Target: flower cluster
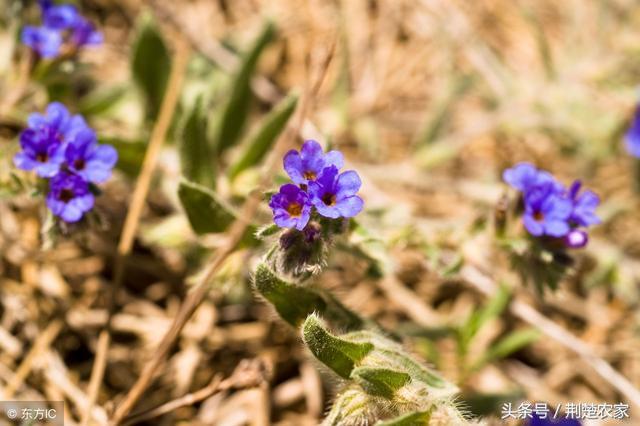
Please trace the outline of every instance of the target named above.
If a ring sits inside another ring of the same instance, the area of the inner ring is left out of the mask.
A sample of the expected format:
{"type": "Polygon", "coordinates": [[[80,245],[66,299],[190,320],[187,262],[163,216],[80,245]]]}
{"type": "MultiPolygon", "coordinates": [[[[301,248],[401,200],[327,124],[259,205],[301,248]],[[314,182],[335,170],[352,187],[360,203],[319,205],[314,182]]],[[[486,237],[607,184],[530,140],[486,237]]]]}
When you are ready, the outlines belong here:
{"type": "Polygon", "coordinates": [[[42,26],[25,26],[20,37],[24,44],[30,47],[43,58],[53,58],[59,55],[65,44],[74,49],[87,45],[97,45],[102,43],[103,39],[102,34],[95,29],[94,25],[80,14],[74,5],[68,4],[54,5],[51,0],[39,0],[43,21],[42,26]]]}
{"type": "Polygon", "coordinates": [[[600,219],[596,215],[595,211],[600,202],[599,197],[591,191],[587,190],[581,192],[581,182],[577,179],[568,189],[556,180],[549,172],[539,169],[528,163],[520,163],[515,166],[504,171],[503,176],[504,181],[523,194],[524,207],[523,222],[526,229],[532,236],[547,236],[557,238],[563,238],[565,245],[571,248],[582,248],[588,243],[588,236],[585,229],[590,226],[600,223],[600,219]]]}
{"type": "Polygon", "coordinates": [[[117,152],[111,145],[98,145],[96,134],[80,115],[71,115],[64,105],[54,102],[47,107],[46,114],[34,113],[28,117],[28,127],[20,135],[20,143],[22,150],[15,155],[14,164],[21,169],[34,172],[40,177],[49,179],[49,192],[46,198],[47,205],[54,215],[68,222],[75,222],[81,219],[86,212],[92,209],[94,202],[94,197],[89,184],[101,183],[108,179],[117,160],[117,152]]]}
{"type": "Polygon", "coordinates": [[[320,216],[334,219],[341,217],[347,218],[356,216],[363,209],[363,201],[357,194],[361,184],[358,174],[354,171],[339,172],[345,163],[342,154],[337,151],[330,151],[325,154],[317,141],[309,140],[304,143],[300,151],[292,150],[285,155],[283,162],[285,170],[293,182],[280,187],[279,192],[273,195],[269,204],[273,211],[274,221],[279,227],[303,230],[309,221],[315,209],[320,216]]]}
{"type": "Polygon", "coordinates": [[[640,105],[638,105],[635,110],[634,115],[632,119],[631,124],[626,133],[624,139],[627,152],[633,156],[640,158],[640,105]]]}

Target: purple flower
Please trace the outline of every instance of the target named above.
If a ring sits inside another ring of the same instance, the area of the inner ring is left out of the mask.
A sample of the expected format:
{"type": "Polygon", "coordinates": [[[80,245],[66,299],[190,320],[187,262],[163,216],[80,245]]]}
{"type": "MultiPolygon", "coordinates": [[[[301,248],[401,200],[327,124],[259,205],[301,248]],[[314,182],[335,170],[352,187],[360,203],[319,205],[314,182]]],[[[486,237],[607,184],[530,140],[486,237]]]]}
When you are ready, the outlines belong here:
{"type": "Polygon", "coordinates": [[[61,5],[49,5],[43,8],[43,23],[45,27],[54,30],[66,30],[74,27],[76,24],[80,16],[75,5],[63,4],[61,5]]]}
{"type": "Polygon", "coordinates": [[[46,114],[34,113],[28,117],[28,128],[21,133],[20,140],[22,151],[16,154],[14,158],[14,164],[19,168],[25,170],[35,170],[40,177],[51,177],[58,173],[64,160],[66,145],[69,141],[74,139],[77,134],[82,131],[91,131],[80,115],[71,116],[66,108],[62,104],[55,102],[47,107],[46,114]]]}
{"type": "Polygon", "coordinates": [[[279,192],[273,195],[270,200],[269,205],[273,211],[274,221],[278,226],[285,228],[295,228],[302,231],[310,219],[311,211],[311,205],[309,201],[309,196],[297,186],[292,184],[286,184],[281,186],[279,192]]]}
{"type": "Polygon", "coordinates": [[[49,186],[50,191],[46,198],[46,204],[55,216],[59,217],[66,222],[76,222],[80,220],[86,212],[92,209],[94,204],[94,196],[89,190],[89,186],[87,182],[79,176],[62,172],[50,180],[49,186]]]}
{"type": "Polygon", "coordinates": [[[530,163],[523,162],[518,164],[511,168],[507,169],[503,172],[503,180],[512,187],[523,192],[528,191],[531,187],[541,185],[548,182],[554,182],[557,189],[561,190],[561,185],[555,181],[554,177],[548,172],[538,169],[530,163]]]}
{"type": "Polygon", "coordinates": [[[354,217],[362,210],[364,202],[357,194],[362,182],[355,171],[348,171],[338,174],[338,168],[333,165],[324,169],[320,174],[315,181],[309,182],[309,193],[311,196],[312,202],[320,215],[331,218],[346,217],[354,217]]]}
{"type": "Polygon", "coordinates": [[[587,190],[578,195],[581,187],[581,181],[575,180],[569,190],[568,197],[573,203],[573,210],[570,219],[575,224],[585,227],[601,223],[601,221],[596,215],[595,211],[600,202],[599,197],[591,191],[587,190]]]}
{"type": "Polygon", "coordinates": [[[97,31],[92,23],[83,17],[79,17],[77,22],[74,27],[71,37],[71,40],[75,45],[79,47],[87,45],[97,45],[102,44],[103,40],[103,36],[101,32],[97,31]]]}
{"type": "Polygon", "coordinates": [[[84,130],[90,130],[83,118],[79,115],[71,115],[65,106],[58,102],[52,102],[47,107],[46,114],[32,113],[27,119],[28,128],[60,142],[68,142],[74,139],[77,134],[84,130]]]}
{"type": "Polygon", "coordinates": [[[578,229],[573,229],[566,234],[563,240],[566,246],[570,248],[581,248],[585,247],[588,242],[588,235],[585,231],[578,229]]]}
{"type": "Polygon", "coordinates": [[[640,104],[636,108],[631,124],[625,135],[625,146],[628,153],[635,157],[640,158],[640,104]]]}
{"type": "Polygon", "coordinates": [[[63,44],[68,44],[77,47],[102,44],[103,39],[102,34],[96,30],[92,23],[80,15],[76,6],[69,4],[54,5],[52,1],[46,0],[40,0],[39,3],[42,11],[43,23],[41,27],[28,26],[23,29],[22,36],[22,42],[33,49],[41,56],[45,58],[52,58],[59,55],[63,44]]]}
{"type": "Polygon", "coordinates": [[[65,158],[68,169],[89,182],[98,183],[106,181],[111,175],[112,170],[118,159],[117,151],[110,145],[101,145],[97,143],[96,137],[93,131],[86,129],[77,134],[74,140],[67,145],[65,152],[65,158]]]}
{"type": "Polygon", "coordinates": [[[52,58],[58,55],[59,52],[62,45],[62,37],[59,31],[44,27],[26,26],[22,29],[21,38],[22,43],[28,46],[32,49],[39,55],[44,58],[52,58]]]}
{"type": "Polygon", "coordinates": [[[570,231],[569,220],[572,210],[572,205],[571,201],[560,196],[557,192],[553,183],[548,182],[544,184],[530,188],[524,197],[525,211],[523,217],[524,226],[531,235],[538,236],[546,235],[554,237],[563,237],[570,231]]]}
{"type": "Polygon", "coordinates": [[[20,143],[22,150],[14,156],[14,164],[19,168],[23,170],[33,170],[41,177],[51,177],[58,173],[64,160],[64,150],[61,141],[51,137],[47,134],[31,129],[26,129],[20,136],[20,143]]]}
{"type": "Polygon", "coordinates": [[[334,166],[338,169],[342,168],[344,162],[342,154],[337,151],[331,151],[324,154],[322,148],[319,143],[313,140],[308,140],[302,146],[300,152],[291,149],[285,156],[283,162],[285,170],[294,183],[301,185],[307,185],[310,181],[315,181],[324,169],[330,166],[334,166]]]}

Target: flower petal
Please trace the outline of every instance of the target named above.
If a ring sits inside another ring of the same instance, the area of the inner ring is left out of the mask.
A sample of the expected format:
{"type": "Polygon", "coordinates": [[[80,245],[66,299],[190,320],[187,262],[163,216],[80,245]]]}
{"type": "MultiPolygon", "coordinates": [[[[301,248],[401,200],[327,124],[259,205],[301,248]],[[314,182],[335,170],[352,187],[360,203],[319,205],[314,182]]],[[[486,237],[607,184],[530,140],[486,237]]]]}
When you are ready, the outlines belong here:
{"type": "Polygon", "coordinates": [[[301,184],[306,183],[306,179],[303,176],[303,172],[302,159],[299,153],[295,150],[290,150],[284,157],[283,162],[283,166],[285,170],[293,182],[297,184],[301,184]]]}
{"type": "Polygon", "coordinates": [[[341,173],[338,177],[337,180],[337,193],[338,197],[350,196],[357,193],[361,186],[361,181],[357,172],[352,170],[341,173]]]}
{"type": "Polygon", "coordinates": [[[337,218],[341,216],[341,214],[337,206],[338,205],[331,206],[327,206],[322,200],[318,199],[314,199],[313,203],[317,210],[319,214],[325,217],[332,218],[337,218]]]}
{"type": "Polygon", "coordinates": [[[71,203],[67,203],[59,215],[65,222],[73,223],[79,221],[85,213],[76,206],[71,203]]]}
{"type": "Polygon", "coordinates": [[[364,203],[362,199],[358,196],[351,196],[339,201],[336,206],[342,216],[347,218],[356,216],[363,209],[364,203]]]}
{"type": "Polygon", "coordinates": [[[519,163],[513,167],[505,170],[503,173],[503,180],[512,187],[521,191],[525,190],[529,183],[533,181],[537,172],[536,167],[529,163],[519,163]]]}
{"type": "Polygon", "coordinates": [[[549,219],[544,221],[543,225],[545,234],[555,237],[562,237],[566,235],[570,230],[569,226],[566,221],[562,220],[554,219],[549,219]]]}
{"type": "Polygon", "coordinates": [[[28,171],[34,169],[39,163],[28,156],[23,152],[18,152],[13,159],[14,165],[20,169],[28,171]]]}
{"type": "Polygon", "coordinates": [[[344,165],[344,158],[342,153],[335,150],[333,150],[326,153],[324,157],[325,167],[333,165],[340,170],[344,165]]]}
{"type": "Polygon", "coordinates": [[[544,231],[543,226],[539,222],[535,220],[533,216],[529,214],[525,214],[523,217],[523,223],[525,227],[530,234],[534,236],[539,236],[543,235],[544,231]]]}

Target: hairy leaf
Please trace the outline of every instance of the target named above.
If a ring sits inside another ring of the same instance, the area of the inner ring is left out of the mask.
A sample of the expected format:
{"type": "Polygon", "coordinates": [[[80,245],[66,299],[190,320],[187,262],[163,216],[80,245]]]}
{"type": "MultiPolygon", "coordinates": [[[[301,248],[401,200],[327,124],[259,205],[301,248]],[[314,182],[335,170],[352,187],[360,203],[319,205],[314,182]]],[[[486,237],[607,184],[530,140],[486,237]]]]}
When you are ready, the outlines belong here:
{"type": "Polygon", "coordinates": [[[183,175],[191,181],[213,189],[215,186],[215,165],[214,154],[209,143],[207,135],[207,121],[203,109],[203,98],[199,95],[191,111],[189,112],[182,131],[182,137],[180,147],[180,154],[182,170],[183,175]]]}
{"type": "Polygon", "coordinates": [[[372,344],[367,342],[359,343],[351,342],[337,337],[328,332],[320,320],[316,315],[310,315],[305,321],[302,328],[304,341],[315,357],[343,378],[348,378],[357,363],[363,359],[373,348],[372,344]]]}
{"type": "Polygon", "coordinates": [[[275,27],[272,22],[268,22],[250,50],[243,60],[238,73],[234,81],[231,93],[228,101],[224,106],[222,116],[220,120],[216,138],[214,142],[219,152],[223,151],[237,143],[243,131],[247,121],[252,98],[251,87],[251,79],[261,53],[268,44],[274,38],[275,32],[275,27]]]}
{"type": "Polygon", "coordinates": [[[356,367],[351,373],[351,377],[365,389],[369,393],[373,395],[380,396],[391,399],[397,391],[411,380],[409,374],[403,372],[381,367],[356,367]]]}
{"type": "Polygon", "coordinates": [[[291,325],[298,326],[305,320],[307,316],[314,312],[323,312],[326,308],[326,302],[321,296],[309,288],[293,284],[280,279],[266,264],[260,263],[257,268],[254,277],[254,284],[259,293],[272,304],[280,316],[291,325]]]}
{"type": "Polygon", "coordinates": [[[167,86],[171,65],[171,57],[161,34],[149,14],[144,14],[137,24],[137,36],[132,48],[131,63],[133,78],[143,91],[146,101],[147,118],[152,120],[157,116],[167,86]]]}

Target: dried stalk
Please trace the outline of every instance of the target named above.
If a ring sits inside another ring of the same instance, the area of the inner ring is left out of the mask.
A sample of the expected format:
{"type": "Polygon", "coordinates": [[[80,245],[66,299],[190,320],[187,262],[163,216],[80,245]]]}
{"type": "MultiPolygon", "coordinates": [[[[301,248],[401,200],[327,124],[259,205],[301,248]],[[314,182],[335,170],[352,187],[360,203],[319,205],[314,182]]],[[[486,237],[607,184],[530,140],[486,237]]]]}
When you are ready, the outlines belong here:
{"type": "Polygon", "coordinates": [[[110,336],[111,322],[116,305],[115,301],[118,291],[122,284],[126,259],[131,251],[140,219],[161,148],[172,120],[179,97],[190,53],[190,47],[178,36],[175,49],[175,59],[157,121],[153,129],[142,166],[134,190],[117,249],[114,271],[114,277],[109,305],[109,319],[105,328],[99,335],[96,357],[89,384],[89,401],[88,408],[83,415],[82,425],[87,425],[90,417],[90,412],[97,398],[104,374],[111,337],[110,336]]]}

